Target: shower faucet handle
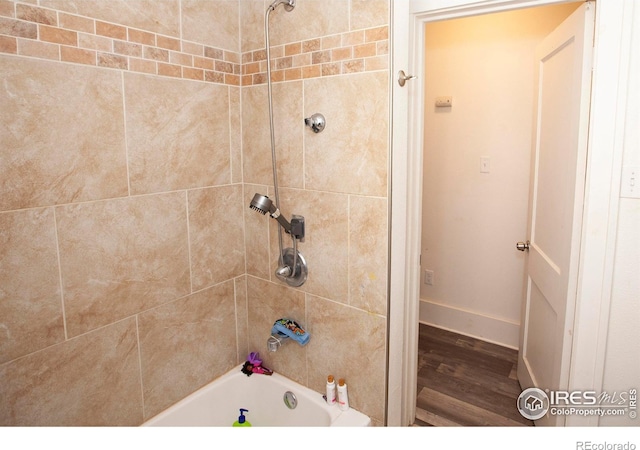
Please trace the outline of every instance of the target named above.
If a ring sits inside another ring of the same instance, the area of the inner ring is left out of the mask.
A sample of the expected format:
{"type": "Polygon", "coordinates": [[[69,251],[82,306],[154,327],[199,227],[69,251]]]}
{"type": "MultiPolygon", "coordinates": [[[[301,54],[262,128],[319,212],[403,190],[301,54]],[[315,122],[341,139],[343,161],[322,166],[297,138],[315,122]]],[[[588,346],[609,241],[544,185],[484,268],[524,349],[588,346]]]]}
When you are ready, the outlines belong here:
{"type": "Polygon", "coordinates": [[[303,216],[299,215],[292,215],[291,222],[291,229],[290,234],[295,237],[298,241],[304,242],[305,230],[305,220],[303,216]]]}

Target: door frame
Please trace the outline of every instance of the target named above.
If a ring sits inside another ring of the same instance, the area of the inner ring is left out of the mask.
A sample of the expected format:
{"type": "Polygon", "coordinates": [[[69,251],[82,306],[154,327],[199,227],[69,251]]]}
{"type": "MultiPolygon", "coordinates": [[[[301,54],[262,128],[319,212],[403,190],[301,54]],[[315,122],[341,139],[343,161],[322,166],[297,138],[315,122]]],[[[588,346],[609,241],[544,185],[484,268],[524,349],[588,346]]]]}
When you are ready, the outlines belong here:
{"type": "MultiPolygon", "coordinates": [[[[424,25],[429,22],[529,7],[570,2],[565,0],[391,0],[391,137],[389,210],[390,220],[388,334],[386,424],[390,426],[407,426],[415,421],[417,390],[417,367],[420,267],[419,263],[422,203],[422,156],[424,96],[422,81],[424,77],[424,25]],[[399,69],[417,77],[401,88],[396,80],[399,69]]],[[[633,0],[625,0],[618,2],[597,2],[596,7],[596,23],[585,192],[573,341],[569,377],[569,390],[588,387],[597,391],[602,389],[613,275],[613,266],[618,215],[626,103],[633,0]]],[[[568,416],[565,425],[596,426],[599,418],[593,417],[568,416]]]]}

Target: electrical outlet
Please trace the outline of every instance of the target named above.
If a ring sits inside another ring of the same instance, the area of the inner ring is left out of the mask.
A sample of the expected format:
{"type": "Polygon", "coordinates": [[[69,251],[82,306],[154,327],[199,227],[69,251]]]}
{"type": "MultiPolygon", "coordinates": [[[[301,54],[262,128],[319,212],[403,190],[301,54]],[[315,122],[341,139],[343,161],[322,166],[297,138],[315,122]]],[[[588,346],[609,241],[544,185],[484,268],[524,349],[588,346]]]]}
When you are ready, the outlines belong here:
{"type": "Polygon", "coordinates": [[[427,285],[433,285],[434,283],[434,272],[431,270],[425,270],[424,273],[424,283],[427,285]]]}

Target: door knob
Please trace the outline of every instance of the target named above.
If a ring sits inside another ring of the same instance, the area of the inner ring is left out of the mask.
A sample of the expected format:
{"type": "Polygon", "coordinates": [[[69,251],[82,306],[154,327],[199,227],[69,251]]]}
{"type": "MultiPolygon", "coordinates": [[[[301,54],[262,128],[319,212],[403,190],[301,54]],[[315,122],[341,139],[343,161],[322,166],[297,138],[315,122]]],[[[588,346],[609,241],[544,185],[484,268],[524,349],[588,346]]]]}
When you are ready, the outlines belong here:
{"type": "Polygon", "coordinates": [[[404,87],[406,81],[416,78],[416,76],[412,75],[406,75],[404,71],[400,70],[398,73],[398,82],[401,87],[404,87]]]}
{"type": "Polygon", "coordinates": [[[517,242],[516,246],[517,250],[522,251],[529,251],[530,242],[528,239],[525,244],[525,242],[517,242]]]}

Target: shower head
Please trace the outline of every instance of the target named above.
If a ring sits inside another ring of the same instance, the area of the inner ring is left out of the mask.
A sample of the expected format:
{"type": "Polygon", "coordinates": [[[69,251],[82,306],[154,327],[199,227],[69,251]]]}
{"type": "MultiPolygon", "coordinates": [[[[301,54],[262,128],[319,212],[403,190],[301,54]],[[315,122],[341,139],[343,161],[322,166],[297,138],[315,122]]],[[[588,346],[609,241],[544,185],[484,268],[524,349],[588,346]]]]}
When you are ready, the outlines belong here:
{"type": "Polygon", "coordinates": [[[285,10],[289,12],[293,10],[295,6],[295,0],[276,0],[267,8],[270,10],[275,10],[280,4],[284,4],[285,8],[285,10]]]}
{"type": "Polygon", "coordinates": [[[266,196],[256,193],[253,198],[250,204],[250,208],[264,215],[268,212],[272,215],[278,210],[270,199],[266,196]]]}
{"type": "Polygon", "coordinates": [[[267,213],[269,213],[271,217],[277,220],[280,225],[284,228],[286,232],[290,233],[291,229],[291,225],[282,215],[280,211],[272,201],[266,196],[256,193],[253,198],[250,204],[250,208],[264,215],[267,213]]]}

